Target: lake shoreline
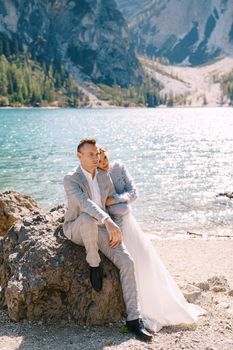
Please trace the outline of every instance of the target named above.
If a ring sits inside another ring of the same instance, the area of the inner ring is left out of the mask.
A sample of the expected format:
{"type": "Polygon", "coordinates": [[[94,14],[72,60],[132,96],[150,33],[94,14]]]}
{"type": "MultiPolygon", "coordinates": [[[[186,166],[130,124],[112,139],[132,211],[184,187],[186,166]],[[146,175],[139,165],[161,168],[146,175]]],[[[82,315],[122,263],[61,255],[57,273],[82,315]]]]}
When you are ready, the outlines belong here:
{"type": "Polygon", "coordinates": [[[229,106],[228,104],[224,104],[222,105],[214,105],[196,106],[178,105],[172,106],[160,105],[155,107],[139,106],[129,106],[127,107],[123,106],[109,105],[105,107],[97,105],[92,106],[68,107],[67,106],[63,107],[49,106],[44,107],[26,106],[17,107],[13,106],[0,106],[0,110],[9,110],[13,109],[18,110],[26,109],[33,110],[62,110],[67,109],[74,110],[87,109],[87,110],[91,109],[96,109],[100,110],[101,109],[105,110],[110,109],[125,109],[129,110],[134,109],[147,109],[151,110],[162,109],[208,109],[217,108],[221,109],[225,108],[228,109],[232,109],[233,107],[233,106],[229,106]]]}

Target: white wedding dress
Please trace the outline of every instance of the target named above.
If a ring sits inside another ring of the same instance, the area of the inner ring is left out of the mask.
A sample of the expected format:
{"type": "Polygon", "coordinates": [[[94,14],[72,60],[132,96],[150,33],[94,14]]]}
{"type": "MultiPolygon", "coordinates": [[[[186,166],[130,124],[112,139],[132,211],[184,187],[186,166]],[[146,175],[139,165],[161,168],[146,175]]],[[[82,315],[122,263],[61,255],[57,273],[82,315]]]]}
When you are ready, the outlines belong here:
{"type": "Polygon", "coordinates": [[[126,168],[121,163],[114,163],[110,168],[109,172],[116,190],[118,194],[117,198],[119,203],[115,206],[110,207],[110,213],[124,216],[122,228],[123,234],[123,241],[127,249],[134,260],[135,266],[135,272],[138,291],[141,315],[146,327],[156,332],[164,326],[186,324],[192,324],[198,321],[198,316],[206,313],[203,309],[196,305],[188,303],[177,285],[170,275],[160,258],[150,240],[140,228],[132,214],[128,203],[137,198],[137,192],[132,180],[126,168]]]}
{"type": "Polygon", "coordinates": [[[183,324],[191,324],[197,322],[198,316],[204,313],[203,309],[196,305],[190,304],[186,301],[182,293],[176,283],[172,278],[161,260],[150,240],[140,228],[136,221],[131,213],[123,216],[123,241],[134,260],[135,266],[135,272],[142,318],[146,327],[157,332],[164,326],[183,324]]]}

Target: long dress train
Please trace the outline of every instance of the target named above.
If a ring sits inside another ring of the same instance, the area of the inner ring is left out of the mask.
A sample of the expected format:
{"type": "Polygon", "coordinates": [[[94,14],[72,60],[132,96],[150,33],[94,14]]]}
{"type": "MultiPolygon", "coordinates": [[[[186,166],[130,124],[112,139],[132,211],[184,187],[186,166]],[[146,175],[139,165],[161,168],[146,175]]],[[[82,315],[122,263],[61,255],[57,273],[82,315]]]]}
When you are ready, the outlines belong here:
{"type": "Polygon", "coordinates": [[[123,216],[123,240],[126,247],[134,260],[135,266],[135,271],[142,317],[146,327],[156,332],[160,330],[163,326],[183,324],[191,324],[197,322],[198,316],[206,313],[201,307],[187,302],[176,283],[170,275],[160,258],[151,242],[144,232],[140,228],[132,214],[129,213],[123,216]]]}

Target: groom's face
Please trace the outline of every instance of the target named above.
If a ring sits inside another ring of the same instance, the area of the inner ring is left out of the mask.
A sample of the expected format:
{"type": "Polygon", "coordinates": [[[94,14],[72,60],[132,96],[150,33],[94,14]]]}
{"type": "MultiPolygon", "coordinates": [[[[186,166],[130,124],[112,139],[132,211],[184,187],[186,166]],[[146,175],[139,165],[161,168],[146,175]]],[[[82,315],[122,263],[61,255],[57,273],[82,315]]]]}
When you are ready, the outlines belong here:
{"type": "Polygon", "coordinates": [[[97,168],[99,160],[99,153],[96,145],[94,145],[86,143],[86,144],[83,145],[80,151],[77,155],[81,163],[82,167],[86,170],[91,172],[92,171],[97,168]]]}

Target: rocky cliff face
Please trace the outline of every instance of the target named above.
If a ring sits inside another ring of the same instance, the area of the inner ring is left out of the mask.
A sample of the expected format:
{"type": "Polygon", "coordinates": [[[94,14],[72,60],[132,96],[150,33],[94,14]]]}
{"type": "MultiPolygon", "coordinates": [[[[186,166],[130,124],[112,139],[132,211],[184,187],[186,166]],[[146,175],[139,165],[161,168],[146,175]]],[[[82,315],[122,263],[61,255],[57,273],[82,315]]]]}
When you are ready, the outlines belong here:
{"type": "Polygon", "coordinates": [[[63,63],[65,66],[75,77],[80,76],[85,78],[89,78],[96,83],[117,84],[124,86],[131,84],[140,84],[143,75],[140,64],[135,55],[133,45],[128,33],[128,27],[122,15],[117,8],[114,0],[80,0],[76,1],[66,0],[4,0],[0,2],[0,37],[13,42],[17,38],[19,42],[28,48],[32,55],[42,62],[63,63]]]}
{"type": "Polygon", "coordinates": [[[222,54],[233,55],[233,5],[231,0],[207,0],[203,1],[181,0],[116,0],[120,9],[128,22],[133,40],[139,52],[152,56],[164,56],[168,57],[171,63],[176,63],[188,65],[196,65],[204,63],[222,54]]]}

